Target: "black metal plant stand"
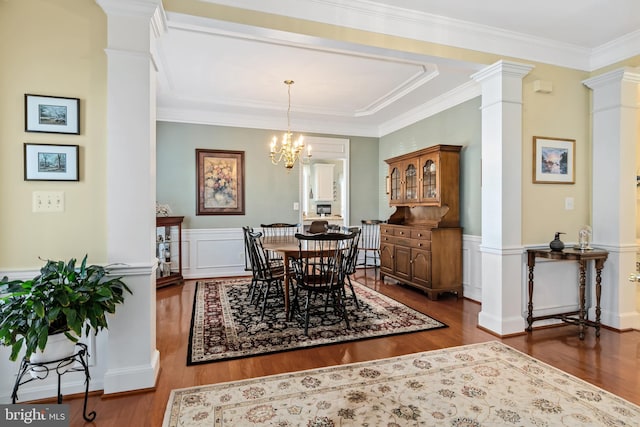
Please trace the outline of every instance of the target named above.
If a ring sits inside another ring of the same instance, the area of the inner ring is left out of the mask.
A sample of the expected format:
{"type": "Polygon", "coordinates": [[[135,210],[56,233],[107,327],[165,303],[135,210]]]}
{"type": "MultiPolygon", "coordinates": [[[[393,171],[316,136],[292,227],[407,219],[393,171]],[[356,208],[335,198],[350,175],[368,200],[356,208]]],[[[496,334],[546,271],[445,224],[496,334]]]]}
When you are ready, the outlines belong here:
{"type": "Polygon", "coordinates": [[[74,354],[64,358],[44,363],[33,363],[23,357],[12,393],[12,403],[15,404],[18,399],[17,393],[20,386],[35,380],[42,380],[48,377],[50,372],[55,371],[58,376],[57,381],[57,403],[62,404],[61,383],[61,376],[68,372],[79,372],[83,371],[85,375],[85,388],[83,410],[83,418],[88,422],[93,421],[96,417],[95,410],[87,414],[87,406],[90,376],[88,366],[88,362],[89,354],[87,350],[87,346],[83,343],[76,343],[77,350],[74,354]],[[23,377],[29,373],[29,378],[23,381],[23,377]],[[73,366],[77,361],[82,366],[73,366]],[[35,372],[37,376],[31,375],[31,371],[35,372]]]}

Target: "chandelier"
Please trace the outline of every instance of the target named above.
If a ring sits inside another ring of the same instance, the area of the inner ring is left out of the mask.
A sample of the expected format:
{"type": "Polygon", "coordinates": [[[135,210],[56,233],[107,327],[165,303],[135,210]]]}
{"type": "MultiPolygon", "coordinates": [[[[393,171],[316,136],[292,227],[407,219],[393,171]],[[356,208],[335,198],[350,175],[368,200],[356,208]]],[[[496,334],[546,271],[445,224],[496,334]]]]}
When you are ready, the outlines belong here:
{"type": "MultiPolygon", "coordinates": [[[[292,169],[299,158],[304,148],[303,137],[300,135],[294,142],[293,135],[290,129],[291,91],[291,85],[295,82],[292,80],[285,80],[284,82],[288,88],[287,130],[283,135],[279,145],[276,135],[273,138],[270,145],[270,155],[271,161],[275,166],[283,160],[285,168],[292,169]]],[[[307,158],[311,157],[311,147],[308,147],[307,152],[307,158]]]]}

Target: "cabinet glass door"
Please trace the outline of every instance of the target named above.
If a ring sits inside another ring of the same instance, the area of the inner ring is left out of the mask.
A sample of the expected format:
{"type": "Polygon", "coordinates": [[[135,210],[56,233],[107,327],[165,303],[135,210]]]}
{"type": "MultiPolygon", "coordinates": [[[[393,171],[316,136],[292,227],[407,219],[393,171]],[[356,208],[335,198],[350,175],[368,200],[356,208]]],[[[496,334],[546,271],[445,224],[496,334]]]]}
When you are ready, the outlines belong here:
{"type": "Polygon", "coordinates": [[[391,183],[390,188],[390,202],[396,202],[400,200],[401,183],[400,180],[400,172],[397,167],[393,167],[390,176],[391,183]]]}
{"type": "Polygon", "coordinates": [[[415,165],[412,163],[408,163],[405,169],[405,200],[417,200],[418,196],[417,192],[418,188],[417,181],[417,171],[415,165]]]}
{"type": "Polygon", "coordinates": [[[422,161],[422,197],[425,199],[436,199],[438,196],[438,184],[437,180],[438,170],[438,166],[436,160],[432,158],[422,161]]]}

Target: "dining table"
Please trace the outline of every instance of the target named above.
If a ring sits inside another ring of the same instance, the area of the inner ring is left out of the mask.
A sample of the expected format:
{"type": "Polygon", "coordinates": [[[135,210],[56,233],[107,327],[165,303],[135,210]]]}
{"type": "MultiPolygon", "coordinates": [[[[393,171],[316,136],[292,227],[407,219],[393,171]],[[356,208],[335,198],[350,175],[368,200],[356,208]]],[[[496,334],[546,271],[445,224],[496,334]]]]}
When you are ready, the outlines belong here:
{"type": "Polygon", "coordinates": [[[290,287],[292,281],[291,260],[297,259],[302,252],[303,256],[312,256],[316,251],[311,250],[306,248],[307,241],[302,240],[302,245],[300,245],[300,240],[293,235],[285,235],[283,236],[263,236],[261,239],[263,248],[268,251],[274,252],[282,256],[284,267],[284,275],[283,279],[284,291],[284,295],[285,315],[287,320],[290,320],[290,287]]]}
{"type": "Polygon", "coordinates": [[[284,276],[283,280],[284,290],[284,295],[285,315],[287,320],[289,320],[290,314],[290,294],[291,272],[291,259],[296,258],[299,254],[300,249],[298,239],[292,235],[285,235],[281,236],[262,236],[262,245],[265,250],[277,253],[282,256],[284,267],[284,276]]]}

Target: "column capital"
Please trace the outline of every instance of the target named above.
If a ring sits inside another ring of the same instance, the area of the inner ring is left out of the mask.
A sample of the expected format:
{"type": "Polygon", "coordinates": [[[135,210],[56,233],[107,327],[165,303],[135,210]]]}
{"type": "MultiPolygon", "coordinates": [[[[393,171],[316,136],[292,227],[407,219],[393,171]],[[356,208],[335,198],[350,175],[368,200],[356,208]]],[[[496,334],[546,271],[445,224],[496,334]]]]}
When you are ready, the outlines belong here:
{"type": "Polygon", "coordinates": [[[162,0],[95,0],[98,5],[103,9],[108,18],[117,17],[128,17],[141,18],[150,20],[151,27],[156,38],[167,31],[167,21],[164,9],[162,4],[162,0]]]}
{"type": "Polygon", "coordinates": [[[636,68],[632,67],[623,67],[588,79],[581,81],[584,85],[593,90],[598,89],[613,84],[624,82],[640,84],[640,67],[636,68]]]}
{"type": "Polygon", "coordinates": [[[158,9],[162,9],[162,0],[95,0],[98,5],[102,8],[107,15],[140,16],[147,16],[151,17],[156,11],[158,9]]]}
{"type": "Polygon", "coordinates": [[[501,60],[471,75],[471,78],[479,82],[498,75],[502,75],[512,77],[516,77],[521,79],[529,73],[534,67],[533,65],[509,61],[501,60]]]}

